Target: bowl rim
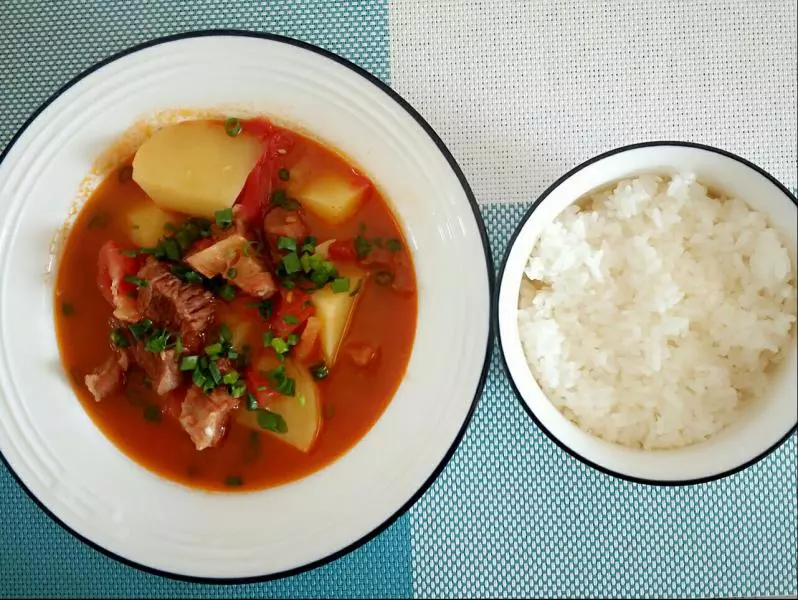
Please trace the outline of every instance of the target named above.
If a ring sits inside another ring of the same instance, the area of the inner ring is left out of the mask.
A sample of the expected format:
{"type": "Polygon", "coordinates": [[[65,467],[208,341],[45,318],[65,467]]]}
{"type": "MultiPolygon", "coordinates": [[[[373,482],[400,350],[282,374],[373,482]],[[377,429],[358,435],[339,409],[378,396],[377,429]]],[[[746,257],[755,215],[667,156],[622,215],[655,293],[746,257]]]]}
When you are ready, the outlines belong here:
{"type": "Polygon", "coordinates": [[[486,228],[475,196],[462,170],[444,142],[422,115],[406,100],[386,83],[365,69],[335,53],[315,45],[287,36],[236,28],[213,28],[188,31],[154,38],[122,49],[92,64],[61,86],[36,108],[11,138],[0,154],[0,165],[18,140],[41,113],[69,89],[91,74],[105,66],[127,56],[148,48],[186,39],[210,37],[241,37],[281,43],[314,53],[342,65],[365,79],[387,95],[415,120],[434,143],[456,176],[469,203],[478,229],[485,259],[488,283],[489,313],[484,360],[474,395],[463,423],[446,453],[430,475],[419,488],[397,511],[369,533],[345,547],[321,559],[285,571],[251,577],[225,578],[202,577],[183,575],[150,567],[120,556],[78,533],[61,520],[30,491],[0,451],[0,460],[15,481],[36,506],[58,526],[79,541],[108,558],[143,572],[182,582],[218,585],[235,585],[273,581],[307,572],[332,562],[352,552],[378,536],[397,521],[422,497],[444,470],[459,446],[469,426],[486,383],[493,352],[494,322],[491,316],[494,311],[493,303],[496,297],[496,273],[486,228]]]}
{"type": "Polygon", "coordinates": [[[703,477],[681,480],[663,480],[635,477],[600,465],[572,449],[549,430],[535,414],[527,402],[523,398],[515,381],[506,357],[499,325],[499,299],[504,281],[505,270],[509,256],[520,234],[539,205],[564,182],[583,169],[597,162],[612,156],[637,149],[656,147],[679,147],[696,149],[720,155],[733,160],[752,169],[775,185],[798,208],[798,199],[789,189],[761,167],[742,157],[729,151],[701,143],[670,140],[655,140],[635,143],[615,148],[592,157],[572,168],[547,187],[529,207],[522,216],[507,244],[498,271],[492,304],[492,326],[496,334],[497,345],[504,371],[516,399],[524,411],[540,430],[561,449],[573,458],[603,474],[628,482],[658,487],[677,487],[697,485],[719,480],[740,472],[757,463],[774,451],[798,431],[798,422],[794,423],[790,429],[769,447],[753,458],[731,469],[703,477]]]}

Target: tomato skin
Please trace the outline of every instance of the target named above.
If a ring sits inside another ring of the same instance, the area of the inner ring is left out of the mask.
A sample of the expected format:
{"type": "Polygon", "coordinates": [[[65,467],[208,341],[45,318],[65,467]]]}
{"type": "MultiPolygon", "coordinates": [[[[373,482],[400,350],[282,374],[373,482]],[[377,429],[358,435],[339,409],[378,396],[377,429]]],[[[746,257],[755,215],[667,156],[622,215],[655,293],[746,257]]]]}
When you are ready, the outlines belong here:
{"type": "Polygon", "coordinates": [[[270,402],[281,395],[273,389],[265,373],[261,373],[255,368],[248,369],[245,377],[248,389],[255,397],[259,406],[263,408],[267,407],[270,402]]]}
{"type": "Polygon", "coordinates": [[[139,314],[135,297],[136,286],[124,278],[128,276],[135,276],[139,271],[142,265],[141,259],[123,254],[119,246],[116,242],[109,240],[101,247],[98,258],[97,284],[102,295],[114,308],[114,315],[119,319],[130,322],[138,320],[139,314]]]}
{"type": "Polygon", "coordinates": [[[264,144],[263,153],[253,168],[248,177],[236,203],[240,206],[240,215],[245,222],[249,222],[259,219],[265,214],[265,210],[278,179],[276,161],[293,147],[294,139],[287,133],[278,129],[267,120],[261,118],[242,121],[242,127],[244,131],[261,139],[264,144]]]}
{"type": "Polygon", "coordinates": [[[319,320],[316,316],[312,316],[307,319],[307,323],[301,335],[298,343],[294,350],[294,354],[299,361],[306,362],[312,356],[317,346],[319,337],[321,332],[321,325],[319,320]]]}
{"type": "Polygon", "coordinates": [[[310,300],[310,295],[305,292],[298,290],[281,290],[278,305],[270,321],[270,326],[275,335],[279,337],[283,337],[294,332],[302,326],[309,318],[315,314],[315,308],[310,300]],[[290,322],[286,322],[285,317],[289,316],[290,322]]]}
{"type": "Polygon", "coordinates": [[[329,246],[328,251],[329,258],[333,260],[352,261],[357,260],[357,254],[354,246],[354,242],[350,240],[336,240],[329,246]]]}

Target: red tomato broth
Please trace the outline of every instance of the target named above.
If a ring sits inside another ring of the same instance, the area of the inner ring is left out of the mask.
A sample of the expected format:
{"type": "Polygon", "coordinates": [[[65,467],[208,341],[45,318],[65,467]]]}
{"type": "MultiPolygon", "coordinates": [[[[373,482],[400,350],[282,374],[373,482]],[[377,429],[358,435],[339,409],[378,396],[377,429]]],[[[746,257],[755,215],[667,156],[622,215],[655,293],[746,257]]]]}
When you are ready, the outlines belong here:
{"type": "MultiPolygon", "coordinates": [[[[82,382],[85,375],[98,367],[110,354],[108,321],[113,311],[97,287],[97,259],[101,246],[110,239],[125,247],[131,247],[124,213],[136,205],[152,202],[130,178],[120,178],[115,171],[106,178],[80,212],[67,239],[57,275],[55,323],[62,359],[77,395],[88,414],[105,435],[132,459],[153,472],[191,487],[212,490],[250,490],[271,487],[303,477],[327,465],[351,448],[376,422],[392,398],[404,374],[412,348],[417,312],[417,294],[397,293],[388,286],[376,285],[372,277],[359,292],[360,298],[337,359],[327,378],[318,382],[323,417],[319,436],[307,455],[266,432],[257,432],[231,420],[220,445],[198,452],[175,418],[166,413],[175,407],[131,376],[125,391],[97,403],[82,382]],[[377,360],[366,368],[359,367],[348,357],[347,347],[365,342],[380,349],[377,360]]],[[[367,236],[404,239],[390,208],[374,186],[354,216],[342,225],[332,225],[307,211],[303,214],[310,233],[322,241],[330,238],[351,239],[364,229],[367,236]]],[[[295,143],[275,164],[275,168],[291,168],[300,159],[313,168],[302,176],[311,178],[316,172],[353,174],[352,166],[332,151],[305,137],[290,131],[295,143]]],[[[243,297],[218,312],[223,323],[225,310],[237,310],[252,320],[254,340],[267,328],[254,310],[245,308],[243,297]]]]}

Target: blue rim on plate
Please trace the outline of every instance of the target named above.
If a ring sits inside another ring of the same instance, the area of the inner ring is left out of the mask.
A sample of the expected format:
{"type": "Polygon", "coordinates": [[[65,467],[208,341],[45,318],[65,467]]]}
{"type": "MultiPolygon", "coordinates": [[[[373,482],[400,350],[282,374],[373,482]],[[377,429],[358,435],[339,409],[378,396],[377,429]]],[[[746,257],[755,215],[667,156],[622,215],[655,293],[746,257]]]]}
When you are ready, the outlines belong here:
{"type": "MultiPolygon", "coordinates": [[[[98,62],[86,69],[60,88],[41,105],[26,121],[13,137],[0,155],[0,165],[14,144],[37,117],[53,102],[78,82],[99,69],[123,57],[154,46],[184,39],[203,37],[246,37],[282,43],[309,51],[334,61],[366,79],[402,107],[423,129],[444,157],[457,177],[470,204],[482,242],[487,272],[490,302],[494,303],[495,275],[486,229],[473,193],[461,169],[444,143],[423,117],[404,99],[384,82],[364,69],[336,54],[308,43],[284,36],[234,29],[212,29],[187,32],[158,38],[129,47],[98,62]]],[[[270,581],[296,575],[327,564],[355,550],[376,537],[390,526],[421,498],[447,465],[464,436],[486,383],[492,353],[493,331],[493,319],[489,316],[488,331],[484,360],[474,397],[462,426],[449,449],[430,476],[400,509],[371,532],[344,548],[324,558],[289,570],[262,576],[235,578],[207,578],[182,575],[151,568],[115,554],[76,532],[59,519],[31,492],[14,471],[0,451],[0,459],[22,489],[51,520],[80,541],[109,558],[147,573],[185,582],[213,584],[243,584],[270,581]]],[[[492,304],[490,314],[494,312],[492,304]]]]}
{"type": "Polygon", "coordinates": [[[522,397],[508,366],[499,328],[499,296],[509,255],[522,229],[540,204],[567,179],[595,162],[619,153],[640,148],[663,146],[676,146],[694,148],[711,152],[730,158],[752,169],[770,181],[798,207],[798,198],[773,176],[757,165],[731,152],[703,144],[679,141],[649,141],[623,146],[600,154],[589,159],[568,171],[548,187],[532,204],[524,214],[507,244],[498,275],[491,304],[492,316],[491,328],[496,331],[497,342],[505,373],[515,396],[524,411],[547,437],[568,454],[584,464],[604,474],[634,483],[665,487],[670,487],[701,484],[721,479],[739,472],[755,464],[773,452],[798,430],[798,424],[794,424],[786,433],[771,446],[752,459],[734,468],[709,476],[695,479],[666,481],[634,477],[603,467],[583,456],[569,447],[548,430],[534,414],[522,397]]]}

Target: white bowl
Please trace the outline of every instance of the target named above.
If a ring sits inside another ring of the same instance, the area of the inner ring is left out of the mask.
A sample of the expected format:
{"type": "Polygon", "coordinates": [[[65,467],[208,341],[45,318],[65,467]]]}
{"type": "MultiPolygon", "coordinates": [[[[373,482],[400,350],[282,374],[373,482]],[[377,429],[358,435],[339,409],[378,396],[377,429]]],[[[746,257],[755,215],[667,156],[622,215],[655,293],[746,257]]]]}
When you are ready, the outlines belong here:
{"type": "Polygon", "coordinates": [[[772,224],[779,228],[790,245],[791,259],[795,267],[798,242],[798,225],[796,221],[796,198],[770,175],[748,161],[727,152],[702,145],[679,142],[652,142],[623,147],[598,156],[573,169],[548,188],[528,211],[512,238],[500,275],[495,306],[499,343],[511,383],[529,415],[550,438],[575,457],[602,471],[622,478],[645,483],[674,484],[699,483],[729,475],[751,465],[772,451],[795,430],[798,410],[798,351],[793,338],[788,355],[766,397],[737,421],[705,442],[680,449],[664,451],[644,451],[606,442],[582,430],[564,416],[546,397],[534,378],[524,356],[517,323],[519,290],[526,261],[543,227],[550,223],[563,209],[585,194],[619,179],[646,172],[694,172],[700,180],[741,199],[768,215],[772,224]]]}
{"type": "Polygon", "coordinates": [[[458,166],[435,133],[411,107],[379,80],[339,57],[295,40],[240,32],[207,32],[170,37],[127,50],[86,71],[57,93],[24,126],[0,157],[0,453],[18,481],[48,514],[80,538],[116,558],[159,573],[203,580],[241,581],[285,575],[317,565],[353,549],[389,525],[419,497],[444,466],[462,436],[483,385],[489,357],[492,272],[485,232],[473,197],[458,166]],[[166,109],[230,107],[270,115],[296,125],[349,156],[384,191],[400,220],[415,262],[419,295],[417,331],[405,378],[380,420],[352,449],[329,466],[299,481],[268,490],[232,494],[200,492],[163,479],[129,459],[97,429],[76,399],[63,371],[53,328],[53,277],[46,277],[52,237],[68,217],[75,197],[94,160],[138,118],[166,109]]]}

